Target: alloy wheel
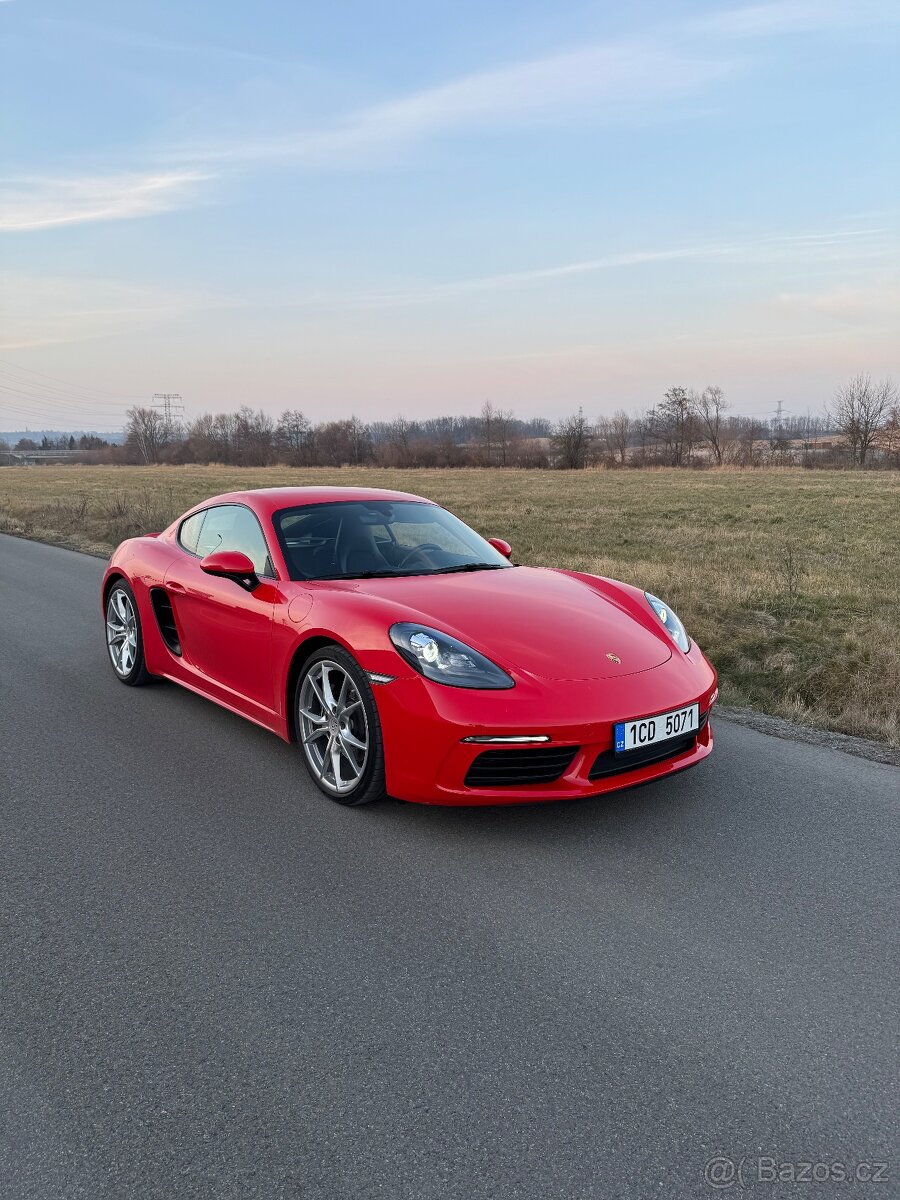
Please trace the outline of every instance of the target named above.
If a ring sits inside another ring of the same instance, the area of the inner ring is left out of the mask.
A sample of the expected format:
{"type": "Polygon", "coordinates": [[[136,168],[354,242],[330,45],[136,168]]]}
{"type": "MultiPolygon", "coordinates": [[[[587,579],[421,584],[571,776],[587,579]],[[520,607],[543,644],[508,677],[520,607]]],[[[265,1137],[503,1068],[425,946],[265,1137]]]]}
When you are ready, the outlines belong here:
{"type": "Polygon", "coordinates": [[[120,588],[113,590],[107,602],[106,617],[106,632],[108,649],[113,666],[118,675],[125,678],[132,671],[137,657],[137,618],[132,601],[128,594],[120,588]]]}
{"type": "Polygon", "coordinates": [[[338,795],[345,795],[357,787],[365,770],[369,753],[369,732],[365,706],[351,675],[340,665],[332,660],[321,659],[313,665],[304,677],[299,697],[298,720],[300,739],[307,761],[320,784],[328,791],[338,795]]]}

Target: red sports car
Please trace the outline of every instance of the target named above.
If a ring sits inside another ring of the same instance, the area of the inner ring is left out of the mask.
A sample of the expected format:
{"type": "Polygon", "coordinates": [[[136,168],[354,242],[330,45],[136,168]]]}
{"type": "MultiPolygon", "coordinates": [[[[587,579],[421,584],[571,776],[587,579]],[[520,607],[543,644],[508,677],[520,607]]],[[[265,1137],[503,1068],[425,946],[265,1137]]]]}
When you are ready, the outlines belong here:
{"type": "Polygon", "coordinates": [[[185,513],[163,532],[126,540],[113,554],[103,579],[102,601],[110,661],[120,681],[135,686],[158,676],[174,681],[298,744],[312,779],[329,798],[353,806],[385,796],[424,803],[474,805],[582,797],[643,783],[694,766],[713,749],[709,713],[717,696],[716,673],[672,610],[655,596],[623,583],[572,571],[513,566],[507,542],[484,539],[445,509],[415,495],[377,489],[308,487],[254,490],[215,496],[185,513]]]}

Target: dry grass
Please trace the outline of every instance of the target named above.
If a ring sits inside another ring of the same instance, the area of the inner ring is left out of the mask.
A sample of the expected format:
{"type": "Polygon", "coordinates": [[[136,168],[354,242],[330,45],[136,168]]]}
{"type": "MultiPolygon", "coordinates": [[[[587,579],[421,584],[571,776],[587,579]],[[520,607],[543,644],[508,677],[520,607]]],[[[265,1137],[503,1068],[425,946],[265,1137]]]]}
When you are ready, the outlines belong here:
{"type": "Polygon", "coordinates": [[[653,590],[671,602],[721,671],[723,699],[816,726],[900,744],[900,627],[896,614],[900,592],[900,478],[897,473],[711,470],[702,472],[651,470],[626,472],[299,470],[285,469],[44,467],[0,470],[0,529],[103,554],[126,536],[161,528],[194,502],[224,490],[277,484],[356,483],[418,492],[446,505],[484,534],[508,537],[518,562],[567,566],[617,577],[653,590]]]}

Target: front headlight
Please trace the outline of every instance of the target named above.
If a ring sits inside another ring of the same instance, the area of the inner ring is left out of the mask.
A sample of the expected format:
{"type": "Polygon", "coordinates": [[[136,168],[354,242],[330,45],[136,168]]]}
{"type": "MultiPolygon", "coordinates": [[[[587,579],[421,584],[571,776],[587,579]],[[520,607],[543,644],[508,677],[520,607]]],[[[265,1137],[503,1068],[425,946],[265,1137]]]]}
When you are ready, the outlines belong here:
{"type": "Polygon", "coordinates": [[[690,650],[691,642],[682,623],[673,610],[652,594],[645,592],[645,598],[676,644],[685,654],[690,650]]]}
{"type": "Polygon", "coordinates": [[[396,649],[407,662],[428,679],[452,686],[481,689],[506,689],[514,687],[513,679],[484,656],[451,636],[423,625],[405,622],[392,625],[389,635],[396,649]]]}

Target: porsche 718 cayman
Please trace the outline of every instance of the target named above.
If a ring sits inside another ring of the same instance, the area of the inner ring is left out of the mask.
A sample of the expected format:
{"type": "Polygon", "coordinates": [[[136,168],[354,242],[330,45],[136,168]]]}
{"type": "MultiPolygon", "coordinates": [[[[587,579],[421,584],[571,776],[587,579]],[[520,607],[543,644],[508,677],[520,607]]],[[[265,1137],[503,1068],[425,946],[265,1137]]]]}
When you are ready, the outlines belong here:
{"type": "Polygon", "coordinates": [[[373,489],[309,487],[254,490],[218,496],[194,507],[163,532],[123,541],[111,558],[101,586],[108,652],[117,677],[132,686],[160,676],[184,686],[296,743],[311,777],[328,797],[353,806],[388,795],[422,803],[476,805],[582,797],[643,783],[695,765],[712,751],[709,713],[717,696],[716,673],[667,604],[633,586],[580,572],[513,566],[506,542],[484,539],[438,504],[404,493],[373,489]]]}

